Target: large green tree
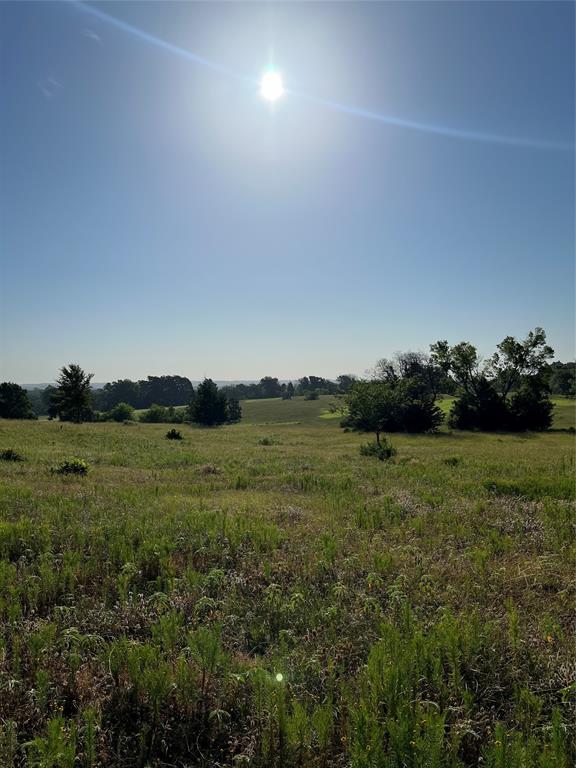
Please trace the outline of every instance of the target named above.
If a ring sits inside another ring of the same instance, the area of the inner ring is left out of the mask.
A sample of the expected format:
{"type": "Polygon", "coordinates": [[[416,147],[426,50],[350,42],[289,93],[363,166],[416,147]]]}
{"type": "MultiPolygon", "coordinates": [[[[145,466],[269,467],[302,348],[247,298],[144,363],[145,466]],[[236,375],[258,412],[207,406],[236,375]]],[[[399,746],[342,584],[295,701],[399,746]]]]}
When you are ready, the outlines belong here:
{"type": "Polygon", "coordinates": [[[576,397],[576,362],[571,362],[563,363],[559,361],[555,361],[550,366],[549,384],[552,393],[555,394],[573,398],[576,397]]]}
{"type": "Polygon", "coordinates": [[[453,406],[449,420],[451,426],[462,429],[499,430],[540,430],[548,428],[552,421],[552,405],[549,398],[548,371],[548,361],[555,352],[546,342],[546,334],[542,328],[537,328],[520,341],[509,335],[497,347],[497,351],[483,364],[476,348],[468,342],[461,342],[451,347],[446,340],[431,345],[431,359],[448,375],[452,378],[458,390],[458,397],[453,406]]]}
{"type": "Polygon", "coordinates": [[[91,381],[94,374],[86,374],[78,364],[71,364],[62,368],[56,382],[57,387],[53,395],[53,401],[54,409],[61,420],[72,421],[78,423],[91,418],[91,381]]]}
{"type": "Polygon", "coordinates": [[[435,404],[434,399],[420,390],[416,379],[407,378],[396,381],[369,380],[354,383],[345,397],[347,412],[341,423],[343,427],[351,427],[357,431],[374,432],[378,445],[383,432],[434,432],[442,422],[443,416],[440,410],[435,404]]]}
{"type": "Polygon", "coordinates": [[[30,419],[34,417],[31,404],[28,396],[26,390],[16,383],[6,382],[0,383],[0,418],[19,419],[30,419]]]}
{"type": "Polygon", "coordinates": [[[222,424],[227,421],[227,400],[225,394],[219,391],[217,386],[213,380],[206,378],[197,388],[194,398],[189,406],[190,421],[205,426],[214,426],[222,424]]]}

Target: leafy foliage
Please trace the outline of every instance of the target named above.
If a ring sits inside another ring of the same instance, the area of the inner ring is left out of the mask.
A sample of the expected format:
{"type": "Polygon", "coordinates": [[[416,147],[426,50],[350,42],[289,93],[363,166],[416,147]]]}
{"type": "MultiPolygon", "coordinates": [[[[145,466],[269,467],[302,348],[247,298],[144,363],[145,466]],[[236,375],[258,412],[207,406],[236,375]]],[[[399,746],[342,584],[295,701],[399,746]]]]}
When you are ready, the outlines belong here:
{"type": "Polygon", "coordinates": [[[120,403],[126,403],[137,409],[151,408],[154,404],[166,407],[173,406],[187,405],[192,399],[194,392],[192,384],[188,378],[176,375],[164,375],[162,376],[148,376],[146,380],[133,381],[125,379],[105,384],[103,388],[94,392],[95,407],[104,411],[111,410],[120,403]]]}
{"type": "Polygon", "coordinates": [[[181,432],[173,428],[174,429],[171,429],[166,433],[165,438],[169,440],[182,440],[183,438],[181,432]]]}
{"type": "Polygon", "coordinates": [[[130,421],[134,419],[134,408],[127,403],[121,402],[114,406],[110,412],[109,411],[108,417],[113,421],[119,422],[130,421]]]}
{"type": "Polygon", "coordinates": [[[227,401],[227,417],[226,421],[231,424],[240,422],[242,417],[242,410],[240,404],[238,400],[234,398],[229,398],[227,401]]]}
{"type": "Polygon", "coordinates": [[[194,399],[189,407],[189,414],[192,422],[205,426],[215,426],[226,423],[228,417],[227,408],[227,400],[225,394],[219,392],[216,384],[210,379],[204,379],[204,381],[199,385],[194,399]]]}
{"type": "Polygon", "coordinates": [[[85,460],[75,457],[63,461],[55,468],[54,473],[62,475],[75,475],[84,476],[88,474],[89,466],[85,460]]]}
{"type": "Polygon", "coordinates": [[[19,453],[13,449],[5,449],[0,452],[0,460],[10,462],[22,462],[26,459],[19,453]]]}
{"type": "Polygon", "coordinates": [[[139,415],[139,421],[146,423],[183,423],[185,416],[185,409],[176,410],[173,406],[168,407],[160,405],[153,404],[150,408],[139,415]]]}
{"type": "Polygon", "coordinates": [[[432,359],[446,374],[451,376],[459,389],[459,397],[454,404],[449,419],[450,426],[461,429],[536,431],[547,429],[552,423],[552,405],[549,398],[548,361],[553,355],[553,349],[546,344],[546,335],[543,329],[537,327],[521,342],[508,335],[498,346],[493,356],[482,366],[476,347],[466,341],[451,347],[444,340],[431,345],[432,359]]]}
{"type": "Polygon", "coordinates": [[[2,382],[0,385],[0,418],[19,419],[34,419],[34,414],[26,390],[17,384],[9,382],[2,382]]]}
{"type": "Polygon", "coordinates": [[[433,397],[423,390],[417,379],[408,378],[385,381],[381,380],[356,382],[345,397],[348,412],[340,424],[360,431],[375,432],[377,444],[383,432],[434,432],[443,421],[443,414],[436,405],[433,397]]]}
{"type": "Polygon", "coordinates": [[[94,374],[86,374],[78,364],[72,364],[62,367],[57,382],[57,387],[52,396],[52,404],[54,411],[62,421],[72,421],[80,423],[85,420],[92,420],[91,399],[91,380],[94,374]]]}
{"type": "Polygon", "coordinates": [[[563,363],[559,361],[554,361],[549,368],[549,384],[551,393],[561,395],[565,397],[576,398],[576,362],[571,362],[563,363]]]}
{"type": "Polygon", "coordinates": [[[382,461],[386,461],[392,458],[396,453],[396,449],[391,446],[386,439],[381,439],[380,442],[368,443],[360,446],[360,454],[364,456],[372,456],[377,458],[382,461]]]}

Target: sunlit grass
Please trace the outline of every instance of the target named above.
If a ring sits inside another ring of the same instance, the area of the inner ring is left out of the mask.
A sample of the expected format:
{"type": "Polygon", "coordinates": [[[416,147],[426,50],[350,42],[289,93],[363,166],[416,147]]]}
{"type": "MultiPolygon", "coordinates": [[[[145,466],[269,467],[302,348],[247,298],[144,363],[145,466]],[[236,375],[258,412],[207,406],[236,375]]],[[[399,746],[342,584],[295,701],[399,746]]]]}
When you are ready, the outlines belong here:
{"type": "Polygon", "coordinates": [[[494,435],[448,432],[435,436],[391,436],[398,456],[389,464],[359,456],[365,436],[339,430],[338,421],[320,418],[332,399],[255,401],[245,403],[246,422],[213,430],[178,424],[183,441],[165,441],[166,425],[75,424],[0,422],[0,449],[12,448],[27,459],[23,462],[0,462],[0,766],[153,765],[354,766],[358,768],[479,765],[568,766],[574,761],[572,636],[575,548],[573,436],[564,432],[532,435],[494,435]],[[59,476],[51,470],[72,456],[89,462],[87,477],[59,476]]]}

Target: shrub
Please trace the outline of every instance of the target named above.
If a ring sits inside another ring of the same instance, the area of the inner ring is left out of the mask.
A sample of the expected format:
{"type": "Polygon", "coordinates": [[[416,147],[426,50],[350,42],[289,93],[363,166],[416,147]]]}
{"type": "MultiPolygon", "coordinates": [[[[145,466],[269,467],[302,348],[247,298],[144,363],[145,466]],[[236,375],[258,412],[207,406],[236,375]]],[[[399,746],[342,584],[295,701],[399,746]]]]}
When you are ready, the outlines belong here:
{"type": "Polygon", "coordinates": [[[549,429],[552,424],[553,416],[553,405],[545,388],[538,386],[539,382],[533,379],[525,382],[512,397],[509,405],[512,428],[521,431],[531,430],[536,431],[543,431],[549,429]]]}
{"type": "Polygon", "coordinates": [[[377,442],[364,444],[360,446],[360,454],[364,456],[373,456],[382,461],[386,461],[392,458],[396,453],[396,449],[388,443],[385,439],[381,439],[379,443],[377,442]]]}
{"type": "Polygon", "coordinates": [[[0,460],[6,461],[17,462],[22,462],[25,460],[23,456],[14,450],[12,449],[6,449],[0,452],[0,460]]]}
{"type": "Polygon", "coordinates": [[[58,474],[65,475],[71,474],[75,475],[84,476],[88,474],[89,466],[86,461],[76,457],[72,457],[61,462],[56,468],[54,472],[58,474]]]}
{"type": "Polygon", "coordinates": [[[134,408],[126,402],[121,402],[114,406],[108,415],[111,420],[118,422],[131,421],[134,417],[134,408]]]}
{"type": "Polygon", "coordinates": [[[506,430],[510,425],[510,418],[506,405],[499,397],[491,383],[485,379],[479,379],[474,393],[464,392],[453,404],[449,415],[448,424],[451,428],[465,430],[475,430],[487,431],[506,430]]]}
{"type": "Polygon", "coordinates": [[[258,440],[258,444],[264,446],[269,446],[274,445],[278,443],[278,441],[272,437],[264,436],[266,437],[263,437],[258,440]]]}
{"type": "Polygon", "coordinates": [[[319,396],[318,392],[312,391],[305,394],[304,399],[309,401],[314,400],[318,400],[319,396]]]}
{"type": "Polygon", "coordinates": [[[172,440],[182,440],[183,438],[181,432],[173,428],[168,431],[165,436],[165,439],[172,440]]]}
{"type": "Polygon", "coordinates": [[[140,414],[139,421],[146,423],[164,423],[169,422],[168,411],[166,407],[164,406],[153,404],[148,410],[140,414]]]}

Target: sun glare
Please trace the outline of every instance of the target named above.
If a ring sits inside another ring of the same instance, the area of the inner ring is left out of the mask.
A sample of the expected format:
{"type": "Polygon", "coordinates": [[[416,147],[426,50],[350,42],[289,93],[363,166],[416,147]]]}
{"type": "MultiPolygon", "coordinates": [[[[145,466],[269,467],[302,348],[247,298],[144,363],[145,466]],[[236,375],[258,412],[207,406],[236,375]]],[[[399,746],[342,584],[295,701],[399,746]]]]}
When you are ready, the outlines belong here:
{"type": "Polygon", "coordinates": [[[262,98],[270,101],[274,101],[280,98],[284,94],[284,89],[281,74],[275,71],[268,71],[263,74],[260,83],[260,94],[262,98]]]}

